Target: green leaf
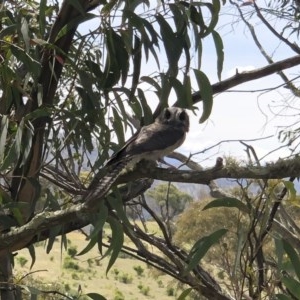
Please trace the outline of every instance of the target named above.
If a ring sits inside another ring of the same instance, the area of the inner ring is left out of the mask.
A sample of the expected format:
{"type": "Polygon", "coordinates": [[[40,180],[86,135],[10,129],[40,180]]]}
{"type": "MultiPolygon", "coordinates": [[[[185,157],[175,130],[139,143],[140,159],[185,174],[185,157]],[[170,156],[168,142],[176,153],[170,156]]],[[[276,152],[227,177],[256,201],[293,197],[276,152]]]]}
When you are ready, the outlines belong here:
{"type": "Polygon", "coordinates": [[[232,275],[235,276],[236,276],[237,272],[238,274],[240,270],[240,256],[244,248],[245,242],[247,235],[247,233],[243,227],[239,227],[238,229],[237,236],[237,244],[235,254],[234,262],[232,271],[232,275]]]}
{"type": "MultiPolygon", "coordinates": [[[[283,247],[284,250],[287,254],[289,258],[290,259],[295,272],[299,280],[300,278],[300,261],[298,253],[295,250],[285,239],[282,239],[283,247]]],[[[300,296],[300,293],[299,294],[300,296]]]]}
{"type": "Polygon", "coordinates": [[[26,19],[26,18],[23,17],[21,20],[21,29],[20,29],[24,42],[26,48],[26,52],[29,52],[30,47],[30,43],[29,28],[28,23],[26,19]]]}
{"type": "Polygon", "coordinates": [[[89,252],[96,244],[98,241],[98,233],[102,230],[107,218],[108,214],[108,210],[106,205],[102,202],[103,204],[99,209],[99,213],[95,214],[96,215],[91,218],[95,220],[91,222],[93,223],[94,228],[92,232],[89,237],[90,240],[88,244],[83,250],[79,252],[76,256],[80,256],[85,254],[89,252]]]}
{"type": "Polygon", "coordinates": [[[149,49],[151,52],[155,59],[158,66],[160,65],[159,60],[155,51],[153,45],[157,45],[158,47],[158,36],[156,31],[153,27],[151,23],[145,19],[140,17],[132,11],[128,10],[124,10],[124,17],[126,17],[130,23],[130,25],[134,27],[140,32],[142,45],[144,46],[145,56],[146,61],[148,61],[149,55],[149,49]],[[151,41],[150,39],[147,33],[147,32],[151,35],[151,41]]]}
{"type": "Polygon", "coordinates": [[[198,265],[200,261],[211,247],[213,245],[217,243],[220,239],[227,231],[227,229],[220,229],[209,235],[202,238],[195,243],[190,252],[187,259],[188,263],[188,264],[185,270],[184,269],[184,274],[186,274],[192,270],[198,265]]]}
{"type": "Polygon", "coordinates": [[[291,294],[297,298],[295,299],[299,299],[300,291],[300,282],[291,277],[284,276],[282,279],[282,282],[287,288],[291,294]]]}
{"type": "Polygon", "coordinates": [[[119,221],[115,219],[112,217],[108,217],[107,221],[110,225],[112,232],[111,242],[109,247],[104,257],[108,255],[109,254],[111,254],[108,265],[106,270],[106,274],[107,274],[115,262],[122,248],[124,240],[124,235],[122,226],[119,221]]]}
{"type": "Polygon", "coordinates": [[[191,85],[190,78],[189,76],[185,76],[183,85],[177,78],[169,77],[170,82],[176,93],[177,98],[177,102],[180,107],[187,108],[191,108],[193,105],[191,91],[191,85]]]}
{"type": "Polygon", "coordinates": [[[201,5],[206,6],[210,12],[211,13],[211,17],[209,25],[205,28],[204,34],[201,36],[204,37],[208,35],[213,31],[217,24],[219,19],[220,5],[220,1],[218,0],[213,0],[213,3],[201,3],[201,5]]]}
{"type": "Polygon", "coordinates": [[[54,226],[50,228],[50,231],[47,245],[46,249],[46,253],[49,254],[52,249],[53,245],[56,240],[56,238],[61,231],[62,227],[62,225],[56,225],[58,226],[54,226]]]}
{"type": "Polygon", "coordinates": [[[114,131],[116,134],[118,141],[119,144],[122,145],[125,143],[125,139],[123,125],[123,121],[119,115],[116,109],[114,107],[112,108],[113,112],[113,117],[114,115],[113,121],[113,125],[114,131]]]}
{"type": "Polygon", "coordinates": [[[126,82],[129,69],[129,56],[127,50],[126,52],[126,47],[123,40],[121,36],[117,34],[113,31],[111,36],[114,45],[113,46],[115,50],[115,53],[116,57],[115,58],[118,66],[121,72],[122,78],[121,76],[122,82],[122,86],[124,86],[126,82]]]}
{"type": "MultiPolygon", "coordinates": [[[[100,78],[103,76],[103,72],[102,72],[100,67],[99,64],[96,63],[91,60],[85,60],[85,63],[86,65],[89,69],[95,76],[95,77],[100,78]]],[[[85,72],[81,74],[86,74],[85,72]]]]}
{"type": "Polygon", "coordinates": [[[220,198],[213,200],[204,207],[203,210],[206,210],[211,208],[222,207],[234,207],[244,212],[248,213],[249,211],[248,207],[240,200],[235,198],[225,197],[224,198],[220,198]]]}
{"type": "Polygon", "coordinates": [[[48,107],[41,107],[43,108],[38,108],[26,115],[25,118],[26,121],[33,120],[40,118],[46,117],[50,117],[52,112],[50,108],[48,107]]]}
{"type": "Polygon", "coordinates": [[[45,32],[46,20],[46,13],[47,4],[47,0],[41,0],[39,6],[39,24],[40,36],[44,36],[45,32]]]}
{"type": "Polygon", "coordinates": [[[190,293],[193,289],[194,288],[187,288],[189,289],[185,289],[180,295],[177,299],[178,300],[185,300],[186,298],[190,293]]]}
{"type": "Polygon", "coordinates": [[[144,94],[143,90],[138,88],[137,90],[139,99],[143,110],[143,124],[146,125],[147,125],[153,122],[153,115],[150,107],[147,102],[147,100],[144,94]]]}
{"type": "Polygon", "coordinates": [[[160,27],[161,38],[163,42],[167,57],[169,66],[168,71],[168,75],[175,77],[177,76],[178,72],[178,62],[182,52],[183,48],[183,41],[179,38],[177,34],[173,32],[172,28],[166,20],[162,15],[158,14],[156,17],[160,27]]]}
{"type": "Polygon", "coordinates": [[[222,39],[218,33],[219,32],[213,31],[212,34],[214,40],[217,56],[217,70],[218,78],[221,82],[221,74],[223,69],[224,55],[224,48],[222,39]]]}
{"type": "Polygon", "coordinates": [[[114,188],[113,191],[113,197],[108,195],[108,201],[113,209],[116,211],[118,218],[122,223],[123,224],[127,225],[127,226],[130,231],[131,226],[126,213],[124,209],[123,200],[122,202],[122,197],[118,188],[114,188]]]}
{"type": "Polygon", "coordinates": [[[27,124],[26,128],[24,131],[22,138],[22,161],[20,165],[21,166],[25,164],[29,155],[30,155],[32,147],[32,140],[34,133],[34,129],[31,123],[30,122],[26,122],[27,124]]]}
{"type": "Polygon", "coordinates": [[[292,298],[286,295],[282,294],[276,294],[275,297],[276,295],[276,299],[281,300],[294,300],[292,298]]]}
{"type": "Polygon", "coordinates": [[[277,261],[278,266],[281,270],[283,267],[283,258],[285,253],[283,248],[283,244],[282,240],[284,239],[278,237],[276,234],[274,237],[274,240],[275,250],[277,261]]]}
{"type": "Polygon", "coordinates": [[[64,233],[62,233],[61,236],[61,244],[60,242],[61,250],[61,254],[63,250],[67,250],[68,248],[68,242],[67,235],[64,233]]]}
{"type": "Polygon", "coordinates": [[[30,56],[21,48],[15,45],[11,44],[10,47],[12,53],[16,58],[18,60],[22,62],[26,68],[26,70],[33,74],[34,77],[38,77],[40,73],[40,64],[30,56]]]}
{"type": "Polygon", "coordinates": [[[33,245],[29,245],[28,248],[29,253],[32,261],[30,266],[30,270],[31,270],[36,260],[36,258],[35,249],[33,245]]]}
{"type": "Polygon", "coordinates": [[[8,127],[9,121],[9,117],[6,115],[2,115],[1,119],[0,136],[0,162],[2,163],[4,157],[5,149],[7,137],[8,127]]]}
{"type": "Polygon", "coordinates": [[[85,295],[87,296],[94,300],[107,300],[105,297],[99,294],[95,293],[89,293],[85,295]]]}
{"type": "Polygon", "coordinates": [[[161,108],[162,107],[167,107],[168,105],[168,100],[172,87],[169,76],[162,73],[161,76],[161,90],[159,94],[159,99],[161,108]]]}
{"type": "Polygon", "coordinates": [[[209,116],[211,112],[213,104],[213,91],[210,83],[208,78],[207,77],[202,71],[195,69],[194,70],[195,75],[200,91],[200,93],[203,104],[203,111],[202,115],[200,119],[200,123],[203,123],[209,116]]]}
{"type": "Polygon", "coordinates": [[[289,201],[294,202],[296,199],[296,190],[293,182],[289,181],[286,181],[284,180],[282,181],[289,193],[289,201]]]}

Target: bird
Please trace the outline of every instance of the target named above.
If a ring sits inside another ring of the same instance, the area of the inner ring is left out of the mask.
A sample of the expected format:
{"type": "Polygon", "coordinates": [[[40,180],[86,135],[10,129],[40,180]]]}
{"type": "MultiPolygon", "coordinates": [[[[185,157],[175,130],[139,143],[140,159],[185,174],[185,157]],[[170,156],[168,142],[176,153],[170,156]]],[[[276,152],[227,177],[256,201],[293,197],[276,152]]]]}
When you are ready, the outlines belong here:
{"type": "Polygon", "coordinates": [[[127,141],[121,149],[111,156],[105,167],[108,171],[104,177],[97,182],[92,182],[90,186],[93,189],[89,189],[85,201],[96,197],[100,198],[105,195],[124,169],[135,166],[140,161],[144,159],[154,161],[161,159],[172,152],[177,148],[182,145],[189,130],[189,116],[185,109],[177,107],[169,107],[164,109],[154,122],[149,125],[143,127],[127,141]]]}

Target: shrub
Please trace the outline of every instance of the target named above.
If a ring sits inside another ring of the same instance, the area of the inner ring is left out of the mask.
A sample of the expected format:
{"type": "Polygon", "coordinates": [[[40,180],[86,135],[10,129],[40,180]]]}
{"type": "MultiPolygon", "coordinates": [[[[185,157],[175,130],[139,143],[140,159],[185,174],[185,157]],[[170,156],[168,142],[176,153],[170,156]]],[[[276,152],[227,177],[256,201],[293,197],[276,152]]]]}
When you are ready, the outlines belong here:
{"type": "Polygon", "coordinates": [[[125,300],[125,298],[121,291],[117,289],[115,292],[115,294],[113,300],[125,300]]]}
{"type": "Polygon", "coordinates": [[[136,272],[138,276],[142,276],[144,271],[144,270],[139,264],[138,266],[134,266],[133,268],[136,272]]]}
{"type": "Polygon", "coordinates": [[[21,267],[24,267],[25,265],[28,261],[25,257],[21,256],[16,258],[18,259],[17,260],[21,267]]]}
{"type": "Polygon", "coordinates": [[[132,283],[133,279],[132,276],[127,273],[123,273],[119,275],[118,278],[119,281],[125,284],[132,283]]]}
{"type": "Polygon", "coordinates": [[[167,295],[170,296],[174,296],[175,295],[175,291],[173,287],[168,287],[167,290],[167,295]]]}
{"type": "Polygon", "coordinates": [[[157,281],[158,287],[163,288],[164,286],[163,282],[161,281],[163,280],[159,280],[157,281]]]}
{"type": "Polygon", "coordinates": [[[69,256],[73,258],[77,253],[78,251],[77,252],[77,247],[76,246],[72,246],[68,248],[67,252],[69,256]]]}
{"type": "Polygon", "coordinates": [[[68,258],[65,258],[63,266],[63,268],[68,269],[73,269],[79,271],[80,269],[80,265],[79,267],[78,263],[74,262],[71,258],[67,257],[68,258]]]}
{"type": "Polygon", "coordinates": [[[75,280],[79,280],[80,279],[77,273],[72,273],[72,279],[75,280]]]}
{"type": "Polygon", "coordinates": [[[144,285],[140,283],[138,286],[138,288],[142,294],[146,296],[149,295],[150,287],[148,286],[144,286],[144,285]]]}

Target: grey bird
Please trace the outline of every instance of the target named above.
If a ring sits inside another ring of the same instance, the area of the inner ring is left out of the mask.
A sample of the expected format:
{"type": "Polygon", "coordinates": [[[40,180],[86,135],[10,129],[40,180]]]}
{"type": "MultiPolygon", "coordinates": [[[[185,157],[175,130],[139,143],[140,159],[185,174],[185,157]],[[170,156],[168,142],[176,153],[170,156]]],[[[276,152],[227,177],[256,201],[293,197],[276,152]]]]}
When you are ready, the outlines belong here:
{"type": "Polygon", "coordinates": [[[133,166],[143,159],[156,161],[171,153],[184,142],[186,135],[189,130],[189,117],[187,113],[184,109],[176,107],[172,107],[168,108],[165,108],[160,115],[156,118],[154,123],[143,127],[127,141],[123,147],[110,158],[106,165],[109,171],[99,182],[91,184],[92,190],[89,191],[87,198],[103,197],[108,191],[123,170],[128,166],[132,167],[133,166]]]}

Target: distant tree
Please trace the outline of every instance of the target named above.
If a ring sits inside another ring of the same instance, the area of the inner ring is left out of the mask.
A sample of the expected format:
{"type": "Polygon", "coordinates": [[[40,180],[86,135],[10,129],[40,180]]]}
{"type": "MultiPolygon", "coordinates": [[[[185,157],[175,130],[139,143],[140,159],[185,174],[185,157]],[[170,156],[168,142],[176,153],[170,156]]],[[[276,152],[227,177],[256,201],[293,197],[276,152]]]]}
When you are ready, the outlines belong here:
{"type": "Polygon", "coordinates": [[[181,191],[173,184],[160,184],[153,188],[147,191],[147,195],[155,200],[160,210],[161,216],[163,220],[172,219],[177,215],[184,211],[185,207],[194,199],[189,194],[181,191]]]}

